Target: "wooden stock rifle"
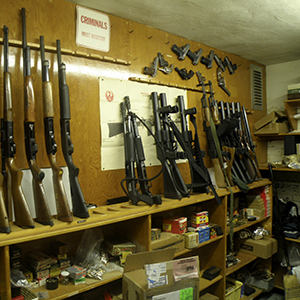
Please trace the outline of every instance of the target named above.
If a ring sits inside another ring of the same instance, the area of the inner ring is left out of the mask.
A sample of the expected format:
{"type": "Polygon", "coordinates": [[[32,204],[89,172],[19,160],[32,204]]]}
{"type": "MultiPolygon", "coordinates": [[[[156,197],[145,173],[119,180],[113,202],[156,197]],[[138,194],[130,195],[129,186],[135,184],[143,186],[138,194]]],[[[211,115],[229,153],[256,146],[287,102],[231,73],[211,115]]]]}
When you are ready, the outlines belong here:
{"type": "MultiPolygon", "coordinates": [[[[0,107],[1,129],[1,151],[2,167],[2,171],[0,174],[0,232],[3,233],[10,233],[11,231],[9,223],[9,219],[6,208],[9,204],[7,190],[7,175],[5,163],[5,158],[3,154],[4,150],[3,148],[4,146],[3,140],[4,138],[4,131],[3,108],[3,103],[0,103],[0,107]]],[[[8,29],[5,25],[3,28],[4,36],[4,51],[5,53],[4,58],[6,59],[5,64],[6,69],[7,67],[7,62],[8,40],[8,29]]],[[[4,70],[4,94],[5,96],[6,84],[5,75],[6,71],[4,70]]]]}
{"type": "Polygon", "coordinates": [[[71,117],[70,112],[69,88],[66,82],[66,66],[61,60],[61,50],[60,41],[58,40],[56,41],[57,51],[58,71],[59,87],[60,109],[61,138],[62,144],[63,155],[68,167],[72,201],[73,211],[73,215],[80,218],[88,218],[89,214],[87,206],[78,180],[79,168],[75,166],[73,162],[72,155],[74,148],[73,144],[71,140],[70,127],[70,121],[71,117]]]}
{"type": "Polygon", "coordinates": [[[44,42],[44,37],[40,35],[40,48],[42,68],[42,80],[44,115],[44,122],[45,138],[47,154],[52,170],[52,176],[55,195],[56,204],[57,212],[57,216],[58,220],[65,222],[72,222],[73,219],[64,187],[62,180],[63,172],[62,168],[58,165],[56,159],[57,145],[55,141],[54,130],[54,109],[53,105],[52,82],[50,81],[49,70],[49,61],[45,59],[44,42]]]}
{"type": "MultiPolygon", "coordinates": [[[[13,121],[13,108],[12,104],[11,81],[11,74],[9,73],[8,60],[8,28],[4,25],[4,90],[3,105],[1,105],[1,115],[3,113],[3,126],[1,132],[2,157],[4,158],[11,178],[11,189],[13,201],[15,218],[15,225],[25,228],[34,228],[35,226],[30,212],[29,207],[24,195],[21,185],[23,175],[22,171],[17,168],[15,161],[16,146],[14,142],[13,121]]],[[[7,203],[10,219],[12,218],[11,213],[11,202],[9,198],[7,198],[7,203]]],[[[2,159],[2,169],[5,169],[5,165],[2,159]]]]}
{"type": "Polygon", "coordinates": [[[206,134],[208,149],[208,153],[213,163],[215,175],[215,178],[217,186],[221,188],[227,187],[222,169],[221,164],[219,160],[217,151],[215,143],[212,135],[211,124],[211,114],[207,99],[204,80],[199,74],[197,71],[197,75],[200,83],[202,87],[202,91],[203,95],[201,99],[202,108],[203,114],[203,127],[206,134]]]}
{"type": "Polygon", "coordinates": [[[24,87],[24,105],[25,113],[24,111],[25,141],[26,155],[32,175],[32,180],[33,190],[36,212],[36,221],[44,225],[53,225],[50,209],[42,181],[45,175],[43,171],[37,166],[36,156],[38,149],[35,139],[35,99],[33,85],[33,81],[31,73],[30,58],[30,48],[27,44],[26,37],[26,15],[25,8],[22,8],[22,37],[23,59],[24,87]]]}

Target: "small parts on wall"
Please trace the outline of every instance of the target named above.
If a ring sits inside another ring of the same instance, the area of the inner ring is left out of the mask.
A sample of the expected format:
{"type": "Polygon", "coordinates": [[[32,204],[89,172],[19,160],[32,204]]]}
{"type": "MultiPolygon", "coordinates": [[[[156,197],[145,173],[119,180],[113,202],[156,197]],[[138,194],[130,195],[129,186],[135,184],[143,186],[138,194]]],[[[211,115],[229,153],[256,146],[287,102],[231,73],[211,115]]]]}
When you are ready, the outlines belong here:
{"type": "MultiPolygon", "coordinates": [[[[225,79],[222,73],[226,71],[226,67],[228,70],[230,75],[234,74],[236,69],[237,69],[237,65],[232,63],[227,56],[222,60],[212,49],[207,56],[202,55],[204,49],[200,48],[194,52],[190,50],[190,44],[179,47],[175,44],[170,48],[177,56],[180,61],[184,61],[186,56],[190,58],[193,65],[196,66],[200,63],[206,66],[207,69],[212,69],[214,59],[218,67],[217,68],[217,79],[219,87],[229,96],[231,96],[230,91],[226,88],[226,84],[225,79]]],[[[163,55],[159,52],[152,62],[150,67],[144,66],[143,73],[152,77],[155,77],[157,74],[157,70],[159,70],[166,74],[168,74],[172,72],[174,68],[174,64],[170,64],[165,60],[163,55]]],[[[175,67],[175,70],[181,78],[183,80],[188,80],[192,78],[195,73],[192,69],[188,71],[186,68],[181,68],[175,67]]]]}

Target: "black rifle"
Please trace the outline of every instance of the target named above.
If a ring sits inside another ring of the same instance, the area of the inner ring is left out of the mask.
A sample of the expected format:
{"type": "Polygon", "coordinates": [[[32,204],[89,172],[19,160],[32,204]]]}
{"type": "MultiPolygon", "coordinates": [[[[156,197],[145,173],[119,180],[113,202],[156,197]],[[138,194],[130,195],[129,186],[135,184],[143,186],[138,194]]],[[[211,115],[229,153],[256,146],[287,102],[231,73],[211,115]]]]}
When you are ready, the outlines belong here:
{"type": "Polygon", "coordinates": [[[87,206],[78,180],[79,168],[75,166],[73,162],[72,155],[74,148],[73,144],[71,140],[70,127],[70,118],[71,120],[70,111],[69,88],[66,82],[66,66],[61,60],[61,51],[60,40],[57,40],[56,43],[57,49],[58,71],[59,87],[60,109],[61,136],[63,155],[68,167],[72,201],[73,211],[73,215],[80,218],[88,218],[89,214],[87,206]]]}
{"type": "Polygon", "coordinates": [[[22,36],[23,58],[24,86],[24,100],[25,116],[24,120],[25,134],[25,142],[26,154],[28,162],[32,175],[33,192],[34,196],[36,212],[36,221],[44,225],[53,225],[53,221],[51,218],[51,214],[49,205],[43,185],[42,181],[45,175],[43,171],[38,166],[36,160],[36,156],[38,149],[35,139],[35,101],[33,85],[33,79],[31,74],[30,57],[30,48],[27,44],[26,37],[26,15],[25,8],[22,8],[22,36]]]}
{"type": "Polygon", "coordinates": [[[43,90],[44,124],[45,137],[46,147],[48,159],[50,163],[52,171],[52,176],[55,195],[56,204],[57,212],[57,219],[66,222],[72,222],[73,219],[64,187],[62,180],[63,172],[62,168],[58,165],[56,159],[57,145],[55,140],[54,131],[54,110],[52,90],[52,82],[50,81],[49,68],[49,61],[45,59],[44,42],[44,37],[40,35],[40,48],[42,68],[42,86],[43,90]]]}
{"type": "MultiPolygon", "coordinates": [[[[168,113],[178,112],[178,107],[176,106],[172,107],[163,105],[159,106],[158,96],[157,92],[152,92],[151,96],[153,107],[154,121],[156,141],[156,147],[157,157],[160,161],[162,165],[163,170],[164,190],[165,198],[180,199],[189,195],[186,185],[183,180],[180,172],[176,163],[176,159],[182,159],[186,158],[185,153],[177,151],[176,144],[174,140],[174,134],[167,125],[168,113]]],[[[166,96],[160,93],[160,100],[166,96]]],[[[164,99],[162,102],[164,103],[164,99]]]]}
{"type": "Polygon", "coordinates": [[[214,194],[218,204],[222,204],[222,203],[213,185],[208,171],[204,164],[203,158],[204,156],[204,151],[201,150],[197,130],[196,118],[195,115],[197,111],[195,107],[188,109],[184,109],[184,100],[183,96],[178,96],[177,100],[179,107],[180,116],[181,122],[181,133],[174,122],[170,119],[169,121],[172,128],[179,143],[186,154],[189,162],[191,174],[191,187],[193,191],[202,193],[204,192],[208,193],[209,191],[208,186],[214,194]],[[186,117],[188,114],[195,130],[194,139],[192,135],[192,131],[188,129],[186,117]]]}
{"type": "Polygon", "coordinates": [[[251,156],[254,161],[254,165],[256,173],[256,175],[258,178],[262,178],[261,174],[259,170],[258,163],[256,155],[255,150],[256,145],[253,142],[249,125],[247,115],[246,110],[244,106],[242,106],[242,112],[243,130],[244,135],[243,133],[245,143],[249,151],[251,156]]]}
{"type": "Polygon", "coordinates": [[[159,195],[151,195],[150,190],[149,182],[146,171],[145,158],[141,136],[139,135],[137,123],[136,119],[137,117],[131,110],[130,104],[130,100],[128,96],[126,96],[123,102],[120,103],[122,118],[123,116],[124,132],[124,139],[125,161],[125,169],[127,188],[127,192],[124,190],[134,205],[135,205],[140,201],[144,202],[150,205],[163,203],[159,195]],[[138,178],[136,178],[135,173],[135,164],[136,167],[138,178]],[[139,183],[141,194],[137,188],[137,183],[139,183]],[[127,109],[127,115],[125,114],[127,109]]]}

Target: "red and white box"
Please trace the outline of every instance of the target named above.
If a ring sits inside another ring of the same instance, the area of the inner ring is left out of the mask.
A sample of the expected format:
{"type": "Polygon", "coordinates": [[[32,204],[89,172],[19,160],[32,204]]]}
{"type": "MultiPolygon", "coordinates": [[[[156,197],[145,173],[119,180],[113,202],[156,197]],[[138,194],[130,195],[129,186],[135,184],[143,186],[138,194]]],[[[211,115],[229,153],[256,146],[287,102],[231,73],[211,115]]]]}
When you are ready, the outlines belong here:
{"type": "Polygon", "coordinates": [[[191,223],[192,227],[197,228],[203,226],[207,226],[209,224],[209,220],[208,211],[204,211],[200,212],[196,212],[192,214],[191,219],[191,223]]]}

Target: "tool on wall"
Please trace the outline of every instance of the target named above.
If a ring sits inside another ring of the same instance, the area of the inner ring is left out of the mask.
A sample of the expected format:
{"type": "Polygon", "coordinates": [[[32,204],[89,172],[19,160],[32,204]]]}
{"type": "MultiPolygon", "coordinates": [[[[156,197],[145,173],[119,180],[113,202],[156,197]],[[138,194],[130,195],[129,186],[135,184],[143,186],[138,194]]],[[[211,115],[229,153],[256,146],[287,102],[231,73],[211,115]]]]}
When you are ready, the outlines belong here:
{"type": "Polygon", "coordinates": [[[184,60],[190,48],[190,46],[191,45],[187,44],[186,45],[179,48],[175,43],[171,48],[172,51],[177,55],[179,60],[184,60]]]}
{"type": "Polygon", "coordinates": [[[194,52],[193,52],[190,50],[188,50],[187,55],[191,60],[193,65],[198,65],[199,62],[202,54],[203,53],[203,49],[201,47],[200,49],[194,52]]]}
{"type": "Polygon", "coordinates": [[[211,69],[213,65],[214,56],[214,52],[212,49],[207,57],[202,56],[200,60],[200,62],[206,66],[208,68],[206,69],[211,69]]]}

